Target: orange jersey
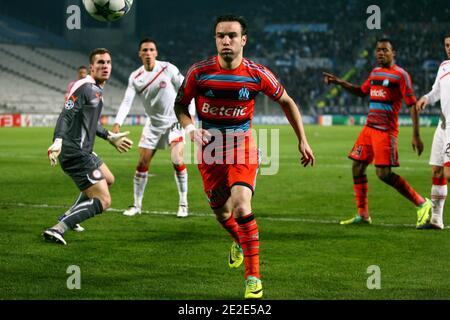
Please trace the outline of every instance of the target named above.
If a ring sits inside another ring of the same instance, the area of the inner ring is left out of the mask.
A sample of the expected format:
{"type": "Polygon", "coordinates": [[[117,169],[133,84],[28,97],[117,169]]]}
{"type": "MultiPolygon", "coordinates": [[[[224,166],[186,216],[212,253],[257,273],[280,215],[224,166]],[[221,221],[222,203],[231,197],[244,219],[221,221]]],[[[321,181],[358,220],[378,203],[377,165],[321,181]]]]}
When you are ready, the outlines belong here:
{"type": "Polygon", "coordinates": [[[403,99],[409,107],[416,103],[416,97],[412,85],[411,79],[408,73],[396,65],[389,68],[384,68],[380,67],[373,69],[369,77],[360,88],[366,95],[370,95],[370,109],[366,125],[375,129],[384,131],[388,131],[395,135],[398,135],[398,114],[402,105],[403,99]]]}
{"type": "Polygon", "coordinates": [[[256,96],[261,91],[275,101],[281,98],[284,91],[283,87],[269,69],[244,58],[240,66],[232,70],[222,69],[216,55],[208,59],[195,64],[189,69],[183,84],[180,88],[176,103],[187,106],[191,100],[195,98],[197,113],[204,129],[233,130],[248,131],[251,127],[251,123],[253,116],[256,96]]]}
{"type": "Polygon", "coordinates": [[[202,178],[205,192],[212,208],[219,208],[225,204],[231,193],[231,188],[236,185],[245,186],[254,191],[259,163],[259,158],[251,132],[252,121],[256,97],[261,91],[275,101],[280,99],[284,91],[283,87],[269,69],[244,58],[241,64],[235,69],[231,70],[221,69],[217,55],[208,59],[193,65],[188,72],[184,81],[178,92],[176,103],[186,106],[195,98],[197,114],[202,123],[202,128],[208,130],[214,135],[214,139],[206,146],[199,150],[199,168],[202,178]]]}

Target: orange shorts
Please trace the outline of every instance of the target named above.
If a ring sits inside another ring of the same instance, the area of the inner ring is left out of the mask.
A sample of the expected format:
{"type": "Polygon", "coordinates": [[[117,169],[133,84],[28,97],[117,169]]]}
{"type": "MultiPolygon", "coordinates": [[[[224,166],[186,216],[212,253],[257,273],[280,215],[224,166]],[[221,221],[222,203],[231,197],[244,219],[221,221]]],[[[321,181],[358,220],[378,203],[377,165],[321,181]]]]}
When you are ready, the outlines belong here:
{"type": "Polygon", "coordinates": [[[259,166],[259,155],[256,148],[245,148],[242,154],[241,161],[237,161],[237,157],[235,156],[233,161],[226,161],[225,153],[217,158],[224,160],[211,163],[200,162],[198,166],[204,185],[204,190],[207,196],[210,205],[212,209],[216,209],[222,207],[226,202],[230,196],[232,187],[236,185],[246,186],[254,192],[256,184],[256,178],[259,166]]]}
{"type": "Polygon", "coordinates": [[[352,150],[349,154],[349,158],[354,160],[368,163],[372,163],[376,166],[399,167],[398,154],[398,146],[397,137],[389,132],[379,130],[365,126],[361,132],[352,150]]]}
{"type": "Polygon", "coordinates": [[[231,195],[231,187],[238,185],[246,186],[254,192],[256,184],[256,178],[258,170],[258,165],[252,164],[199,164],[198,166],[201,174],[204,186],[204,190],[208,198],[209,203],[212,209],[217,209],[223,206],[231,195]]]}

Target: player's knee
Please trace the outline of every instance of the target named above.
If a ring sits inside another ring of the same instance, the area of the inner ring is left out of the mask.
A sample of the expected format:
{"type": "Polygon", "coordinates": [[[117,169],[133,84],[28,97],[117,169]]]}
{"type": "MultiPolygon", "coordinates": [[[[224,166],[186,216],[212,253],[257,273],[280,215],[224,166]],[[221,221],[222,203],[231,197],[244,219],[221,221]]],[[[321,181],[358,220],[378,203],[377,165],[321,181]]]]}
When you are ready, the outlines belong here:
{"type": "Polygon", "coordinates": [[[219,223],[221,223],[227,221],[231,216],[231,212],[215,212],[216,218],[219,223]]]}
{"type": "Polygon", "coordinates": [[[366,165],[364,163],[357,161],[353,161],[352,167],[352,171],[354,176],[362,176],[365,172],[366,165]]]}
{"type": "Polygon", "coordinates": [[[108,185],[109,186],[113,185],[115,182],[115,176],[113,175],[111,175],[107,177],[106,181],[108,185]]]}
{"type": "Polygon", "coordinates": [[[250,212],[251,214],[251,209],[250,205],[246,204],[243,202],[238,202],[233,206],[233,210],[235,217],[241,217],[249,214],[250,212]]]}
{"type": "Polygon", "coordinates": [[[172,155],[171,159],[174,166],[179,166],[183,165],[183,157],[180,155],[172,155]]]}
{"type": "Polygon", "coordinates": [[[171,159],[173,164],[175,165],[179,165],[183,163],[183,154],[180,152],[172,152],[171,155],[171,159]]]}
{"type": "MultiPolygon", "coordinates": [[[[440,179],[444,178],[444,172],[444,168],[442,167],[433,166],[432,169],[432,177],[435,178],[440,179]]],[[[448,178],[446,175],[445,177],[448,181],[449,178],[450,176],[450,172],[448,172],[449,176],[448,178]]]]}
{"type": "Polygon", "coordinates": [[[172,152],[171,157],[172,163],[175,165],[182,165],[183,163],[183,153],[181,152],[172,152]]]}
{"type": "Polygon", "coordinates": [[[147,150],[148,151],[145,151],[141,152],[138,162],[138,167],[137,165],[138,170],[143,170],[139,172],[149,171],[148,170],[148,169],[151,163],[153,157],[155,153],[155,151],[151,152],[147,150]]]}
{"type": "Polygon", "coordinates": [[[377,172],[376,173],[378,178],[385,183],[389,184],[391,181],[391,172],[387,172],[383,170],[377,170],[377,172]]]}
{"type": "Polygon", "coordinates": [[[145,161],[141,161],[141,159],[138,163],[136,170],[139,172],[148,172],[149,168],[149,164],[145,161]]]}
{"type": "Polygon", "coordinates": [[[448,181],[450,181],[450,172],[445,171],[440,178],[444,178],[448,181]]]}

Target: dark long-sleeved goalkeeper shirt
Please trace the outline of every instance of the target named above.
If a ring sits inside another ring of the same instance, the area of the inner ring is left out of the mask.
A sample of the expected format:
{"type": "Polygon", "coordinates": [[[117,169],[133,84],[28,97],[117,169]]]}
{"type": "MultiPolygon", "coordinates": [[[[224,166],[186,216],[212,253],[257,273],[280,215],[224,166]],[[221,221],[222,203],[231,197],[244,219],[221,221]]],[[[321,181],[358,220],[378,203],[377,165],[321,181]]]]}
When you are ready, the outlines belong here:
{"type": "Polygon", "coordinates": [[[100,125],[99,120],[103,106],[103,89],[95,83],[95,80],[90,76],[76,82],[72,87],[56,125],[53,139],[62,138],[63,142],[62,153],[66,157],[73,155],[79,155],[80,152],[87,153],[91,153],[93,149],[96,135],[104,139],[108,137],[108,131],[100,125]]]}

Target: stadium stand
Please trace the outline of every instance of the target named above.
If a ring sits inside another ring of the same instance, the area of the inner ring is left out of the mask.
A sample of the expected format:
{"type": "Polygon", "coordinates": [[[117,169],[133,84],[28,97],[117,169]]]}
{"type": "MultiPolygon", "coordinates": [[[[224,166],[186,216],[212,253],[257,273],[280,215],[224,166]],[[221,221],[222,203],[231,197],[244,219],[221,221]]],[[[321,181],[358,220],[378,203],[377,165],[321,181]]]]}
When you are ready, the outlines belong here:
{"type": "MultiPolygon", "coordinates": [[[[1,78],[0,82],[2,89],[0,93],[0,113],[7,113],[15,112],[20,113],[58,113],[62,107],[64,94],[68,84],[74,77],[79,66],[89,64],[86,53],[68,49],[70,47],[64,38],[5,16],[0,16],[0,66],[1,78]]],[[[110,107],[107,112],[113,114],[120,104],[126,85],[123,75],[117,79],[113,75],[108,84],[105,91],[105,104],[110,107]]],[[[134,109],[138,113],[142,113],[143,109],[138,106],[134,109]]]]}
{"type": "MultiPolygon", "coordinates": [[[[238,4],[239,12],[243,12],[249,22],[249,42],[244,55],[255,61],[267,65],[280,78],[290,94],[299,104],[305,114],[313,115],[330,114],[367,114],[367,100],[351,96],[342,90],[333,90],[323,84],[321,71],[329,71],[341,76],[347,74],[353,83],[362,83],[374,65],[373,52],[375,40],[382,36],[389,36],[396,45],[398,53],[398,64],[408,70],[412,77],[417,95],[421,95],[431,88],[438,65],[445,57],[442,45],[442,36],[450,27],[448,21],[449,9],[444,0],[417,0],[414,6],[392,0],[377,1],[382,8],[383,31],[369,30],[365,27],[367,16],[366,9],[372,2],[351,0],[334,2],[306,0],[288,0],[277,3],[276,15],[273,11],[273,3],[267,0],[238,2],[233,0],[229,2],[199,0],[196,10],[190,10],[188,2],[175,8],[168,3],[161,3],[158,12],[151,10],[151,3],[136,2],[137,14],[136,35],[129,43],[138,43],[140,38],[147,36],[155,37],[159,47],[159,58],[174,63],[184,74],[192,63],[214,54],[215,50],[211,35],[212,17],[225,12],[230,12],[230,8],[238,4]],[[174,20],[177,13],[184,18],[174,20]],[[407,9],[409,15],[401,15],[407,9]]],[[[18,13],[10,11],[8,17],[0,14],[0,68],[2,75],[2,83],[7,89],[0,92],[0,112],[8,112],[12,108],[20,112],[42,112],[57,113],[61,107],[60,98],[79,65],[87,65],[86,52],[70,45],[61,33],[61,22],[44,21],[31,15],[25,15],[22,21],[17,20],[18,13]],[[29,95],[24,93],[38,94],[39,98],[31,103],[29,95]]],[[[106,113],[114,114],[120,104],[130,72],[136,69],[140,63],[135,51],[131,52],[129,47],[112,48],[114,59],[113,76],[105,90],[106,113]]],[[[265,99],[259,99],[256,115],[281,115],[282,111],[265,99]]],[[[137,98],[132,113],[143,113],[137,98]]],[[[439,107],[426,110],[431,114],[438,114],[439,107]]]]}

